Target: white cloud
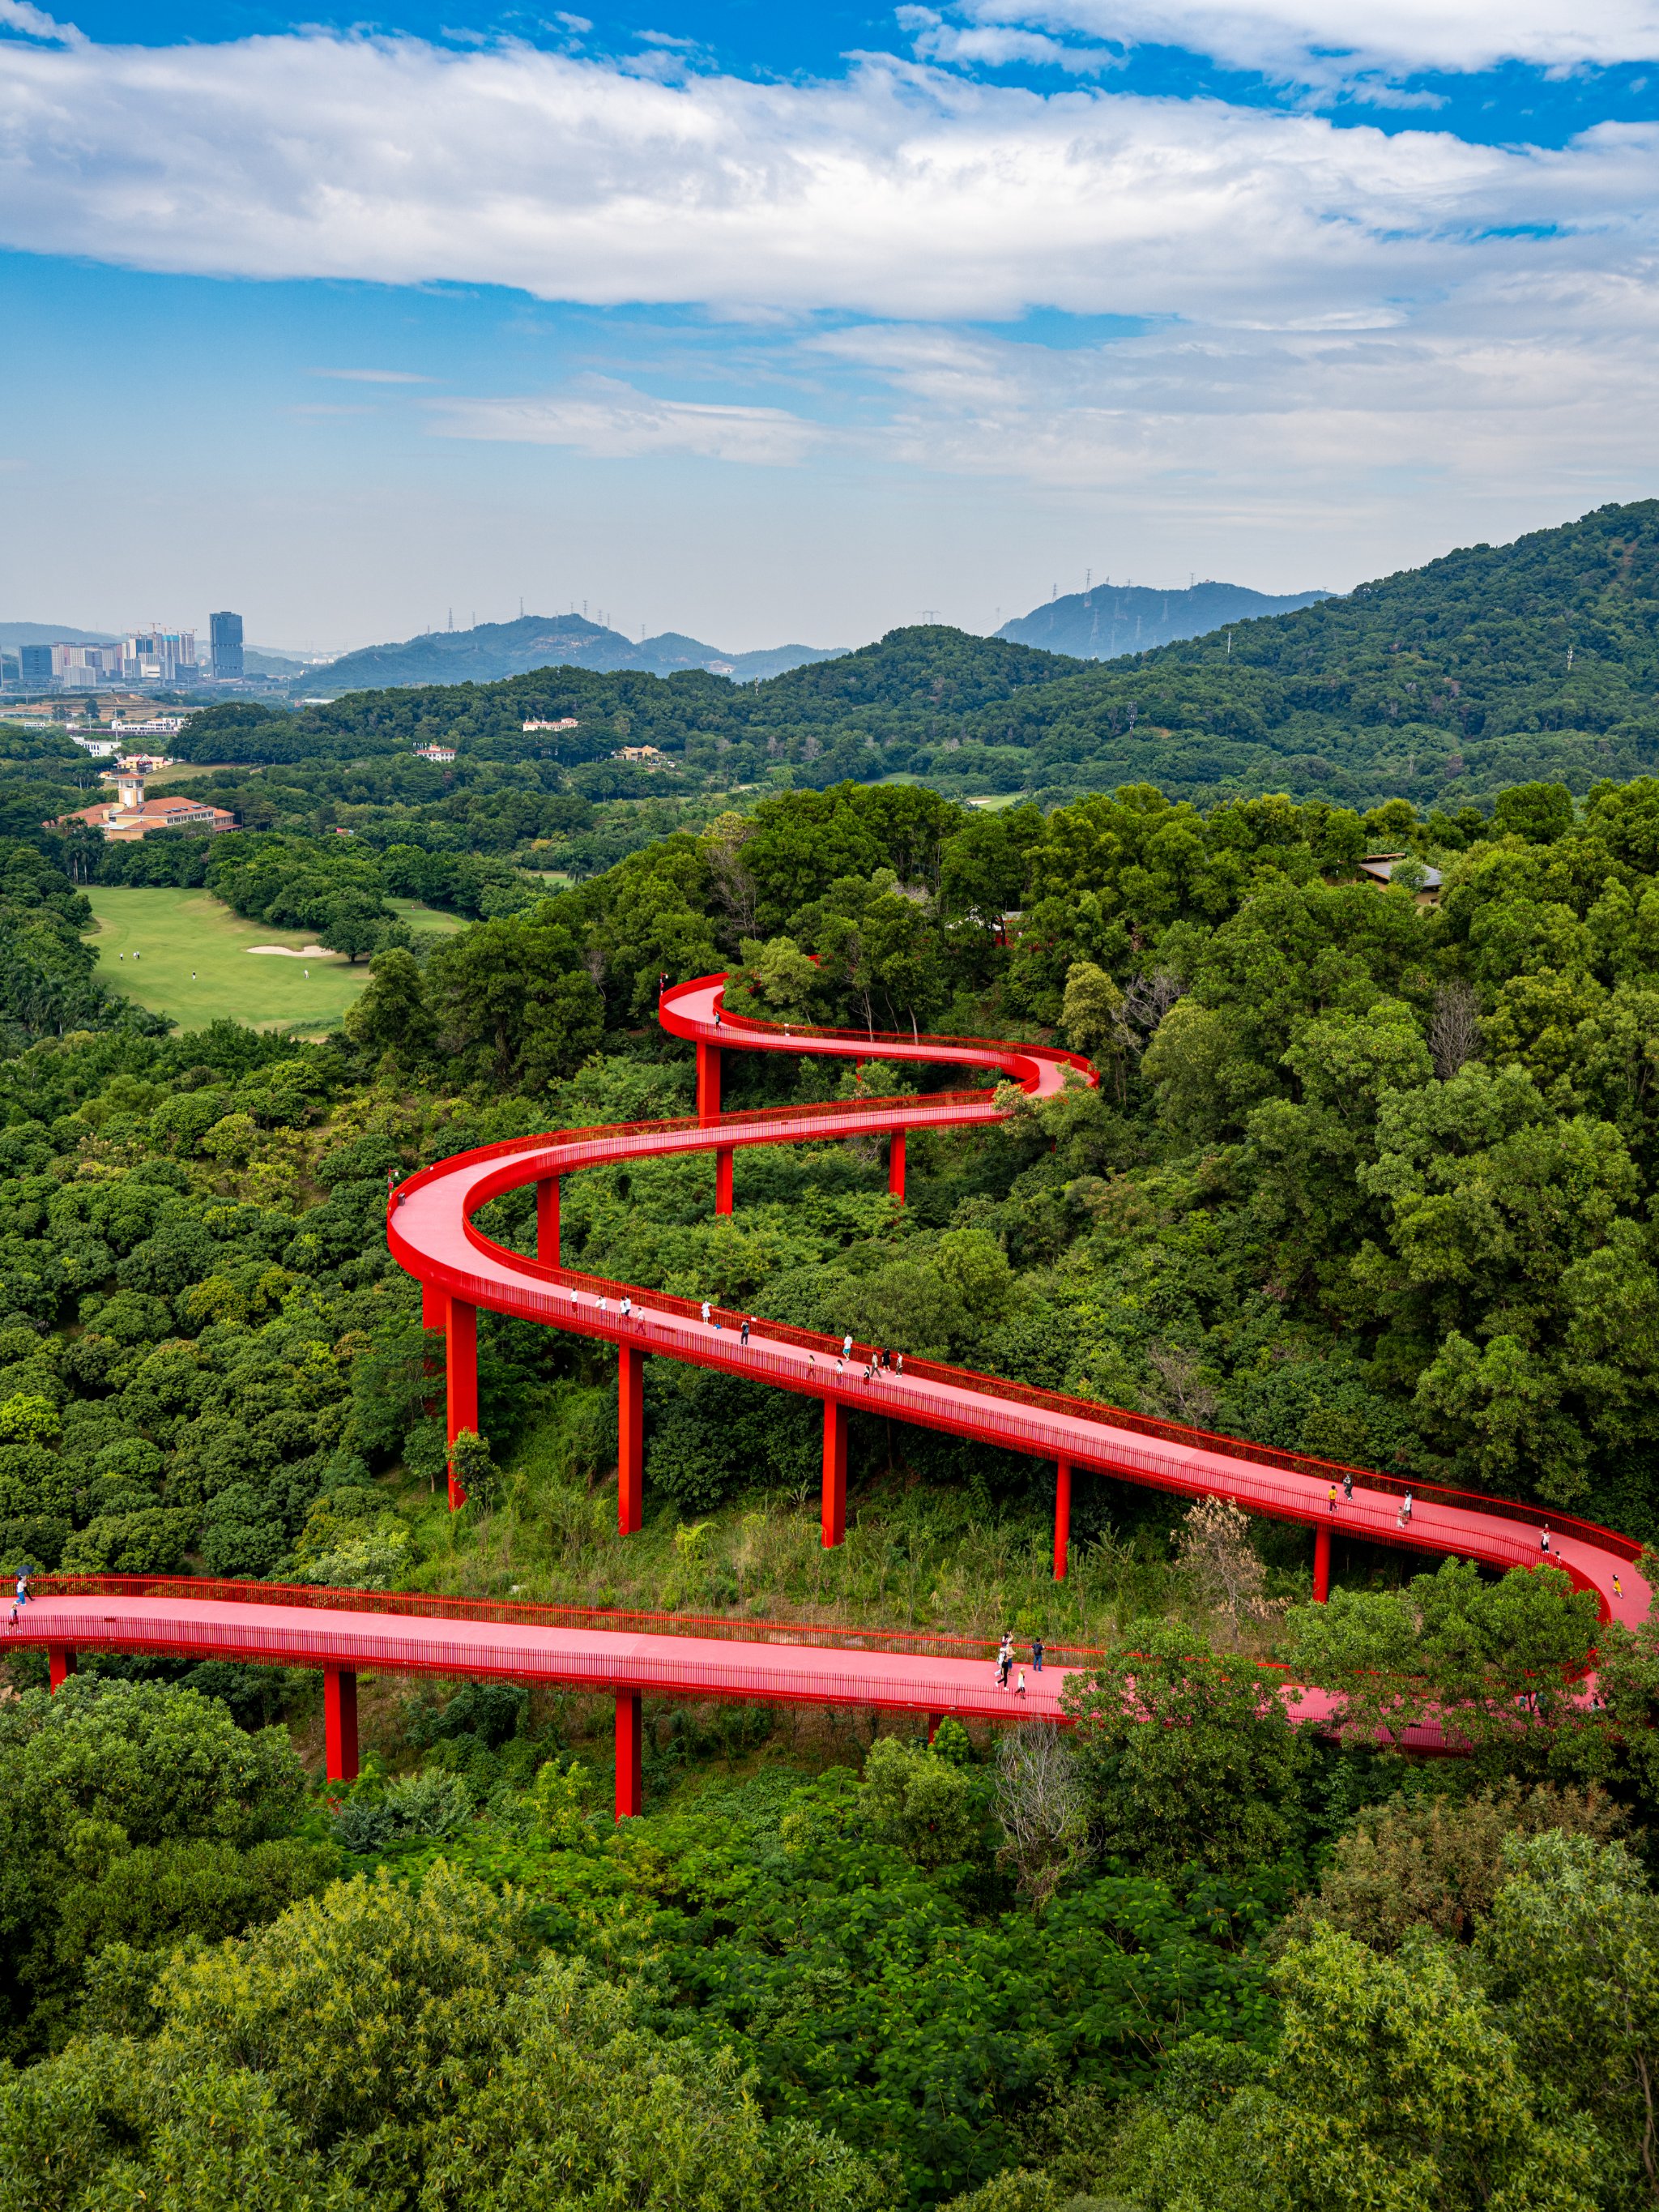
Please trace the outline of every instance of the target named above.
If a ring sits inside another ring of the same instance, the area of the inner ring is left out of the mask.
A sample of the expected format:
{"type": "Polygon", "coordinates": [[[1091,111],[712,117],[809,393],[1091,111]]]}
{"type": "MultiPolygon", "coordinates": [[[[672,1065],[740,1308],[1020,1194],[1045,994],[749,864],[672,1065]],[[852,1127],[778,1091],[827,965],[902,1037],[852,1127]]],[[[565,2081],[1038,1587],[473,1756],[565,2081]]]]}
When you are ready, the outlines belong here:
{"type": "Polygon", "coordinates": [[[0,0],[0,26],[26,37],[63,46],[78,46],[86,44],[83,34],[72,26],[64,26],[27,0],[0,0]]]}
{"type": "Polygon", "coordinates": [[[1322,84],[1373,70],[1393,75],[1420,71],[1474,72],[1516,60],[1553,71],[1659,58],[1659,0],[1599,0],[1577,9],[1547,0],[962,0],[951,12],[981,27],[1018,27],[1087,37],[1120,46],[1158,44],[1205,54],[1230,65],[1296,81],[1322,84]]]}
{"type": "MultiPolygon", "coordinates": [[[[836,84],[762,85],[685,70],[670,82],[560,54],[496,46],[472,52],[318,33],[173,50],[8,46],[0,84],[0,240],[24,249],[205,274],[513,286],[544,300],[701,304],[744,330],[726,390],[813,397],[787,405],[712,404],[597,379],[547,393],[438,402],[428,418],[440,434],[619,457],[684,453],[777,467],[829,444],[886,462],[1165,506],[1319,517],[1389,471],[1485,493],[1557,486],[1562,507],[1638,488],[1659,461],[1655,282],[1659,127],[1601,125],[1561,149],[1470,144],[1442,130],[1383,132],[1208,100],[1156,100],[1087,84],[1046,94],[876,59],[836,84]],[[1142,333],[1113,344],[1052,349],[954,330],[1033,307],[1130,319],[1142,333]],[[819,314],[854,325],[814,338],[819,314]],[[864,409],[826,405],[851,389],[864,409]]],[[[319,369],[349,384],[414,383],[411,371],[319,369]]],[[[1063,0],[1076,14],[1041,36],[1084,30],[1086,0],[1063,0]]],[[[1638,17],[1619,0],[1583,36],[1638,17]]],[[[1504,21],[1529,36],[1528,0],[1504,21]]]]}
{"type": "Polygon", "coordinates": [[[1352,311],[1460,284],[1479,269],[1629,256],[1659,194],[1659,131],[1602,129],[1561,153],[1468,145],[1445,133],[1337,129],[1321,118],[1077,88],[1048,96],[893,63],[869,62],[836,85],[778,86],[693,74],[668,83],[568,56],[515,48],[458,53],[422,43],[312,34],[176,49],[9,47],[0,98],[0,237],[12,246],[202,273],[496,283],[583,302],[697,301],[720,307],[985,319],[1039,304],[1081,312],[1262,319],[1352,311]],[[1593,225],[1596,240],[1481,240],[1480,233],[1568,222],[1593,225]]]}
{"type": "Polygon", "coordinates": [[[433,425],[441,434],[487,441],[566,447],[599,458],[628,458],[684,453],[725,461],[775,465],[799,462],[820,434],[813,425],[780,409],[655,399],[622,383],[594,377],[578,391],[537,397],[469,399],[445,402],[433,425]]]}
{"type": "Polygon", "coordinates": [[[1018,27],[1009,21],[978,21],[968,27],[946,21],[934,9],[903,5],[896,10],[896,18],[920,58],[947,66],[999,68],[1018,65],[1053,67],[1074,75],[1097,75],[1123,66],[1124,55],[1101,45],[1070,46],[1044,33],[1018,27]]]}
{"type": "MultiPolygon", "coordinates": [[[[893,407],[875,441],[883,459],[943,474],[1007,480],[1105,499],[1105,512],[1202,515],[1206,528],[1298,515],[1310,532],[1356,535],[1368,515],[1393,514],[1415,483],[1440,514],[1468,513],[1501,490],[1520,489],[1566,514],[1611,495],[1607,486],[1650,484],[1659,460],[1659,307],[1649,295],[1638,304],[1595,283],[1562,286],[1552,302],[1552,328],[1540,333],[1536,300],[1497,284],[1480,301],[1479,331],[1469,330],[1468,302],[1426,313],[1408,330],[1265,331],[1164,327],[1107,347],[1059,350],[1006,338],[888,325],[852,328],[811,341],[813,351],[861,372],[892,393],[893,407]]],[[[1376,569],[1358,553],[1360,574],[1376,569]]]]}
{"type": "Polygon", "coordinates": [[[392,386],[428,384],[434,380],[422,374],[407,372],[364,368],[350,369],[313,368],[308,373],[314,376],[344,381],[392,386]]]}

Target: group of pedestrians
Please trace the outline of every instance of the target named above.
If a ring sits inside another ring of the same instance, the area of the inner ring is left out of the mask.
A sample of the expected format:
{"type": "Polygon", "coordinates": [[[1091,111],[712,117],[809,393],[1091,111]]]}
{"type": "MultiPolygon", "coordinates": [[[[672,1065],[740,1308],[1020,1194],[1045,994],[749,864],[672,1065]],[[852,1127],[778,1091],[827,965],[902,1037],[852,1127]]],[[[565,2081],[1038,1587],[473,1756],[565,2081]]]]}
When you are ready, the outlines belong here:
{"type": "MultiPolygon", "coordinates": [[[[1011,1672],[1017,1675],[1012,1695],[1024,1698],[1028,1692],[1024,1665],[1015,1666],[1012,1632],[1005,1632],[1000,1641],[995,1664],[997,1685],[1003,1691],[1009,1690],[1011,1672]]],[[[1042,1674],[1045,1647],[1041,1636],[1035,1636],[1030,1642],[1031,1663],[1035,1673],[1042,1674]]]]}
{"type": "MultiPolygon", "coordinates": [[[[864,1358],[862,1379],[868,1383],[885,1374],[902,1376],[903,1373],[903,1355],[889,1347],[872,1346],[864,1358]]],[[[837,1375],[844,1373],[849,1364],[857,1366],[860,1355],[855,1351],[854,1339],[850,1332],[844,1335],[836,1368],[837,1375]]]]}
{"type": "MultiPolygon", "coordinates": [[[[1395,1527],[1401,1528],[1409,1528],[1413,1519],[1414,1501],[1413,1489],[1407,1487],[1396,1512],[1395,1527]]],[[[1549,1560],[1554,1558],[1552,1529],[1546,1523],[1539,1534],[1539,1548],[1541,1557],[1549,1560]]],[[[1345,1504],[1352,1502],[1353,1474],[1349,1471],[1344,1473],[1340,1488],[1341,1501],[1345,1504]]],[[[1338,1507],[1339,1490],[1334,1482],[1328,1488],[1328,1512],[1334,1514],[1338,1507]]],[[[1622,1597],[1622,1587],[1616,1576],[1613,1585],[1615,1597],[1622,1597]]]]}

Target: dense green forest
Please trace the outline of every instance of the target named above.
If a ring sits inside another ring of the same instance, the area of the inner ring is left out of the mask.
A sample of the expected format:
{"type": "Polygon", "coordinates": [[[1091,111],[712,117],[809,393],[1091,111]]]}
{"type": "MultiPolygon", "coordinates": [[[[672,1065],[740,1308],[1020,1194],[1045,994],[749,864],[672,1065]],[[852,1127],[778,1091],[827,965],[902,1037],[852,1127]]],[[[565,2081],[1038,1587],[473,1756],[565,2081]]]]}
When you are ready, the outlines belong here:
{"type": "MultiPolygon", "coordinates": [[[[1048,1577],[1049,1468],[855,1416],[847,1544],[818,1545],[812,1409],[732,1379],[647,1362],[647,1528],[616,1535],[614,1375],[597,1349],[485,1316],[473,1502],[450,1516],[417,1296],[385,1251],[387,1177],[497,1138],[687,1110],[692,1060],[653,1019],[659,978],[730,969],[730,1001],[776,1018],[1058,1039],[1093,1059],[1101,1084],[974,1132],[912,1133],[906,1206],[864,1143],[740,1154],[733,1215],[715,1218],[706,1161],[591,1170],[565,1189],[563,1248],[581,1267],[1260,1440],[1586,1514],[1659,1546],[1659,781],[1643,776],[1653,514],[1643,507],[1449,562],[1285,617],[1097,670],[932,629],[760,685],[558,671],[477,690],[362,695],[289,716],[215,708],[185,738],[243,829],[118,847],[46,829],[97,776],[61,734],[7,733],[0,766],[0,1569],[178,1571],[1021,1637],[1087,1652],[1066,1692],[1076,1729],[920,1733],[864,1715],[648,1706],[646,1816],[611,1821],[607,1715],[594,1700],[496,1685],[365,1684],[363,1779],[324,1790],[315,1678],[226,1664],[95,1660],[51,1698],[40,1658],[14,1655],[0,1704],[0,2203],[48,2212],[836,2208],[1110,2212],[1622,2212],[1659,2197],[1652,2079],[1659,2049],[1659,1631],[1604,1629],[1556,1572],[1496,1577],[1338,1541],[1331,1605],[1311,1606],[1306,1534],[1103,1481],[1079,1481],[1069,1580],[1048,1577]],[[369,987],[336,1035],[172,1030],[100,981],[82,884],[188,884],[370,963],[369,987]],[[1297,1726],[1279,1672],[1343,1696],[1360,1728],[1340,1743],[1297,1726]],[[1449,1715],[1468,1755],[1423,1764],[1386,1747],[1391,1728],[1449,1715]],[[1426,781],[1386,748],[1425,728],[1465,766],[1426,781]],[[468,919],[451,935],[411,931],[386,902],[416,897],[468,919]],[[1290,772],[1316,698],[1330,777],[1290,772]]],[[[731,1106],[904,1089],[928,1073],[730,1054],[731,1106]]],[[[492,1233],[530,1247],[524,1194],[491,1209],[492,1233]]]]}
{"type": "MultiPolygon", "coordinates": [[[[595,1349],[485,1316],[475,1500],[448,1516],[417,1297],[385,1252],[386,1179],[427,1158],[530,1130],[684,1111],[692,1061],[653,1021],[658,977],[732,969],[732,1000],[780,1018],[1059,1037],[1094,1058],[1102,1082],[986,1130],[912,1134],[907,1206],[859,1143],[740,1156],[733,1216],[714,1219],[706,1161],[592,1170],[565,1192],[565,1249],[583,1267],[1283,1444],[1520,1495],[1659,1537],[1655,1057],[1659,1057],[1659,781],[1507,788],[1490,812],[1233,799],[1203,812],[1143,784],[1059,807],[975,811],[910,782],[763,793],[549,896],[498,860],[501,903],[458,934],[410,937],[383,907],[415,847],[283,830],[131,848],[193,854],[240,912],[362,937],[372,981],[338,1035],[169,1034],[90,975],[84,903],[46,833],[0,848],[13,970],[0,1097],[0,1568],[174,1571],[1044,1637],[1092,1652],[1067,1688],[1076,1732],[912,1730],[750,1709],[648,1708],[646,1816],[611,1821],[605,1713],[592,1699],[494,1685],[368,1687],[362,1780],[321,1789],[315,1679],[222,1663],[94,1660],[54,1698],[21,1655],[0,1709],[0,2163],[8,2205],[82,2208],[933,2208],[969,2212],[1205,2212],[1237,2206],[1632,2207],[1653,2200],[1659,1933],[1648,1831],[1659,1798],[1659,1635],[1603,1628],[1558,1573],[1492,1577],[1339,1543],[1332,1604],[1310,1606],[1305,1535],[1101,1481],[1079,1485],[1072,1577],[1048,1579],[1048,1472],[1019,1458],[854,1418],[848,1542],[817,1545],[811,1411],[731,1379],[647,1363],[647,1529],[615,1534],[615,1382],[595,1349]],[[1364,1729],[1341,1745],[1297,1727],[1270,1658],[1381,1728],[1451,1713],[1468,1756],[1419,1765],[1364,1729]],[[1387,887],[1356,867],[1379,847],[1406,856],[1387,887]],[[1595,1644],[1598,1703],[1574,1692],[1595,1644]]],[[[731,1056],[731,1105],[902,1086],[915,1073],[731,1056]]],[[[534,1229],[523,1194],[493,1207],[494,1233],[527,1246],[534,1229]]]]}

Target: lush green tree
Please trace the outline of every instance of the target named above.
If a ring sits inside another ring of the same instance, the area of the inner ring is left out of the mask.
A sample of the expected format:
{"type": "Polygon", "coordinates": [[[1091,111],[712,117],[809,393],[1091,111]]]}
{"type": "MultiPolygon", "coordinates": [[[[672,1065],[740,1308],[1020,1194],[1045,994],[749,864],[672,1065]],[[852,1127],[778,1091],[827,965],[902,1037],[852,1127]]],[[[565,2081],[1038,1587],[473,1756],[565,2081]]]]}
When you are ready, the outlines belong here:
{"type": "Polygon", "coordinates": [[[1274,1858],[1291,1840],[1305,1747],[1288,1717],[1277,1674],[1252,1660],[1212,1651],[1202,1634],[1175,1621],[1148,1620],[1132,1624],[1103,1666],[1068,1674],[1061,1701],[1077,1723],[1079,1778],[1090,1809],[1092,1838],[1100,1852],[1165,1875],[1197,1863],[1215,1869],[1240,1870],[1274,1858]]]}
{"type": "Polygon", "coordinates": [[[103,1945],[120,1942],[153,1954],[191,1931],[215,1932],[270,1913],[320,1879],[315,1856],[278,1841],[297,1813],[303,1778],[285,1731],[243,1732],[217,1700],[151,1684],[74,1677],[53,1697],[33,1690],[0,1711],[0,1952],[11,1995],[5,2039],[14,2051],[40,2044],[73,2013],[85,1966],[103,1945]]]}
{"type": "Polygon", "coordinates": [[[1528,2075],[1590,2116],[1624,2166],[1623,2184],[1632,2197],[1659,2195],[1659,2121],[1654,2094],[1654,2052],[1659,2046],[1659,1905],[1640,1869],[1623,1845],[1552,1828],[1528,1837],[1511,1835],[1504,1849],[1500,1881],[1480,1948],[1490,1988],[1528,2075]]]}
{"type": "Polygon", "coordinates": [[[479,1075],[533,1091],[575,1071],[602,1034],[603,1004],[592,981],[579,963],[577,951],[568,930],[555,920],[533,915],[526,918],[489,921],[444,940],[428,963],[424,992],[445,1045],[479,1075]]]}
{"type": "Polygon", "coordinates": [[[1432,1718],[1478,1747],[1483,1758],[1501,1770],[1556,1757],[1558,1740],[1589,1725],[1578,1687],[1598,1634],[1598,1606],[1593,1592],[1577,1590],[1561,1569],[1514,1570],[1498,1582],[1484,1581],[1472,1563],[1447,1559],[1434,1575],[1419,1575],[1399,1590],[1333,1589],[1328,1605],[1295,1607],[1286,1617],[1284,1648],[1295,1679],[1340,1695],[1351,1720],[1363,1730],[1397,1729],[1432,1718]]]}
{"type": "Polygon", "coordinates": [[[968,1859],[975,1850],[983,1825],[983,1808],[969,1774],[956,1764],[933,1756],[930,1749],[888,1736],[873,1745],[865,1764],[860,1796],[865,1816],[875,1833],[898,1846],[914,1863],[928,1872],[968,1859]]]}

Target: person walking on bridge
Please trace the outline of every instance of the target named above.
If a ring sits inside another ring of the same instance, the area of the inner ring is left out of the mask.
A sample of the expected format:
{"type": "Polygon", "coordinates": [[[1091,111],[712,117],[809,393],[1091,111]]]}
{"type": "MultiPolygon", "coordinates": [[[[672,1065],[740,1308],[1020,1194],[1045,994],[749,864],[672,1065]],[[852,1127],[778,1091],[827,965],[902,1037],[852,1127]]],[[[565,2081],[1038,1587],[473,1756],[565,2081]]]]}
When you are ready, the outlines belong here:
{"type": "Polygon", "coordinates": [[[1352,1503],[1353,1486],[1353,1476],[1351,1470],[1345,1473],[1343,1479],[1342,1488],[1344,1503],[1352,1503]]]}
{"type": "Polygon", "coordinates": [[[701,1310],[701,1318],[705,1326],[709,1324],[711,1317],[711,1308],[709,1300],[705,1299],[702,1302],[701,1310]]]}
{"type": "Polygon", "coordinates": [[[1032,1662],[1035,1672],[1039,1674],[1042,1671],[1045,1646],[1041,1634],[1036,1634],[1031,1640],[1032,1662]]]}
{"type": "Polygon", "coordinates": [[[1546,1558],[1552,1556],[1552,1540],[1550,1528],[1546,1525],[1541,1533],[1540,1540],[1540,1552],[1546,1558]]]}
{"type": "Polygon", "coordinates": [[[848,1333],[844,1335],[842,1345],[842,1359],[851,1358],[854,1347],[854,1340],[852,1334],[848,1333]]]}
{"type": "Polygon", "coordinates": [[[1402,1528],[1408,1526],[1412,1519],[1413,1501],[1412,1491],[1408,1488],[1404,1494],[1396,1518],[1396,1527],[1402,1528]]]}
{"type": "Polygon", "coordinates": [[[1336,1486],[1333,1484],[1328,1486],[1328,1511],[1334,1514],[1336,1510],[1338,1494],[1336,1486]]]}

